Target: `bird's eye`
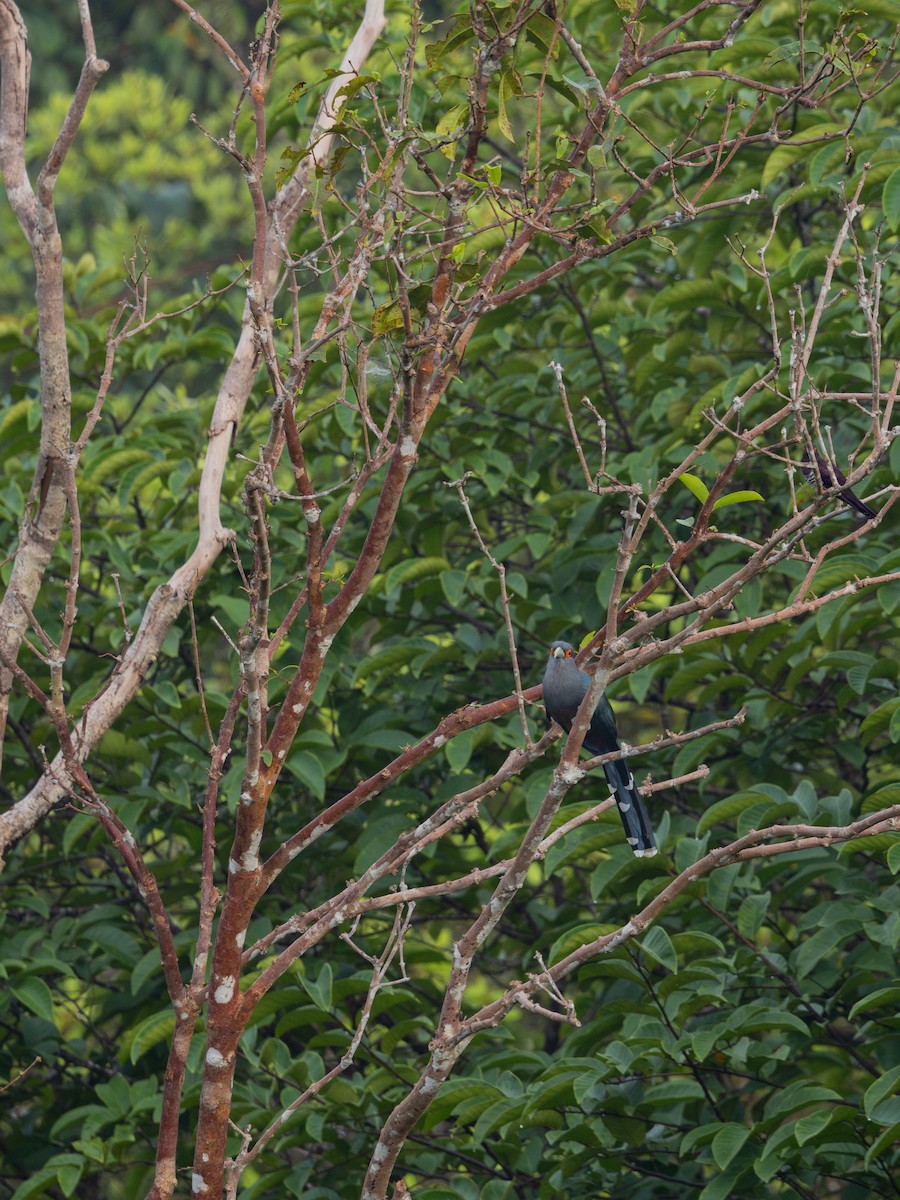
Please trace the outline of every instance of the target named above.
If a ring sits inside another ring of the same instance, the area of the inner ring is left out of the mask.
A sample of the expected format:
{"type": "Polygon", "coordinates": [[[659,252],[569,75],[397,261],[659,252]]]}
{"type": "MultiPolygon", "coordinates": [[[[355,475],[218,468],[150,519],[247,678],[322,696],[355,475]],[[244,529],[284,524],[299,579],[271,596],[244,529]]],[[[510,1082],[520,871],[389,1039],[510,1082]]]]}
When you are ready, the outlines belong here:
{"type": "Polygon", "coordinates": [[[565,651],[565,657],[569,658],[570,657],[572,656],[572,652],[570,648],[565,651]]]}

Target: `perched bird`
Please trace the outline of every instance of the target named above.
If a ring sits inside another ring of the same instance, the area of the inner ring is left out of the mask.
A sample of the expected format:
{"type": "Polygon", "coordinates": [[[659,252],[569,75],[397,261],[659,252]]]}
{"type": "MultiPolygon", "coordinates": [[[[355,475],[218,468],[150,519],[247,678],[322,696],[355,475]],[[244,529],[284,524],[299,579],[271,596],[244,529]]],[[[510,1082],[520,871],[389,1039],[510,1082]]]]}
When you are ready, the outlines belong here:
{"type": "MultiPolygon", "coordinates": [[[[574,648],[568,642],[556,641],[551,647],[549,661],[543,677],[543,696],[547,716],[569,732],[578,709],[590,683],[590,677],[576,665],[574,648]]],[[[603,768],[615,800],[628,842],[636,856],[653,856],[657,851],[653,830],[644,804],[625,759],[605,763],[603,768]]],[[[605,695],[601,694],[582,745],[594,754],[609,753],[620,749],[613,710],[605,695]]]]}
{"type": "MultiPolygon", "coordinates": [[[[815,450],[816,470],[812,465],[808,450],[804,450],[801,461],[801,469],[806,480],[815,487],[819,479],[822,487],[827,489],[845,483],[845,476],[837,465],[829,463],[822,454],[815,450]]],[[[839,493],[840,498],[849,506],[868,520],[875,518],[877,513],[854,494],[851,488],[846,488],[839,493]]]]}

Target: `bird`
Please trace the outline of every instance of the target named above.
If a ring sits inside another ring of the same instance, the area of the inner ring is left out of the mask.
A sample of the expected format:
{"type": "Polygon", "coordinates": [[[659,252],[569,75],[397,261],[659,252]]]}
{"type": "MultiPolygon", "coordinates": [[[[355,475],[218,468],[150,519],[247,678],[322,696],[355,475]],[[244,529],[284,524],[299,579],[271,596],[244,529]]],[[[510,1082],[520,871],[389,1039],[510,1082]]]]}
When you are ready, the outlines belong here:
{"type": "MultiPolygon", "coordinates": [[[[549,720],[555,720],[566,732],[570,731],[577,711],[590,684],[590,677],[576,665],[574,646],[564,641],[555,641],[551,647],[547,666],[543,678],[543,695],[546,714],[549,720]]],[[[603,768],[616,803],[628,843],[637,857],[648,857],[657,854],[657,846],[648,813],[625,759],[605,763],[603,768]]],[[[596,755],[620,750],[613,710],[605,695],[600,695],[582,745],[596,755]]]]}
{"type": "MultiPolygon", "coordinates": [[[[822,487],[826,489],[845,483],[845,476],[837,465],[829,463],[823,455],[815,451],[816,470],[813,468],[808,449],[804,449],[801,461],[801,469],[806,480],[814,487],[820,479],[822,487]]],[[[874,519],[877,515],[875,511],[861,500],[849,487],[839,493],[841,500],[867,520],[874,519]]]]}

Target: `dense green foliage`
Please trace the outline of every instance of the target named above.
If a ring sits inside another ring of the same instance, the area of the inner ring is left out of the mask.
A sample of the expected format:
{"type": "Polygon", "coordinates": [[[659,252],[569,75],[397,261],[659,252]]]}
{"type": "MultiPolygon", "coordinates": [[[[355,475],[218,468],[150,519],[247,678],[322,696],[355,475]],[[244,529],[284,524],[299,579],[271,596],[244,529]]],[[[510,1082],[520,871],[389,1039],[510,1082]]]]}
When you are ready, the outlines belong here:
{"type": "MultiPolygon", "coordinates": [[[[846,142],[756,143],[732,163],[703,199],[757,190],[761,198],[685,221],[570,272],[484,318],[426,435],[378,576],[332,649],[269,813],[264,854],[460,706],[492,700],[514,689],[496,572],[477,544],[450,481],[462,477],[482,536],[505,567],[525,684],[538,683],[548,642],[561,635],[577,643],[604,622],[624,500],[586,492],[549,361],[560,361],[589,463],[600,465],[595,421],[576,401],[585,393],[607,420],[608,469],[625,482],[653,483],[674,466],[773,357],[765,290],[749,267],[780,212],[766,255],[782,337],[794,311],[810,311],[849,196],[869,163],[857,235],[864,257],[896,248],[900,211],[898,86],[868,102],[846,142]]],[[[592,960],[563,983],[581,1021],[578,1029],[520,1011],[474,1040],[399,1159],[418,1199],[844,1197],[897,1196],[900,1107],[897,835],[729,865],[692,884],[639,940],[592,960]]],[[[222,293],[122,346],[109,399],[78,473],[85,551],[67,679],[73,721],[101,686],[154,589],[193,549],[198,473],[215,394],[239,327],[252,218],[235,167],[186,121],[191,106],[160,42],[142,74],[115,74],[99,89],[60,182],[76,429],[93,403],[125,259],[141,226],[151,248],[151,306],[172,310],[200,296],[206,274],[222,293]]],[[[631,761],[637,778],[666,779],[708,763],[709,775],[649,800],[662,854],[634,860],[612,812],[571,834],[547,852],[481,957],[466,1003],[482,1005],[515,980],[622,923],[708,848],[766,824],[839,825],[900,800],[899,584],[838,599],[808,616],[697,644],[615,682],[621,736],[632,745],[748,711],[747,724],[631,761]]],[[[144,905],[94,815],[61,805],[10,855],[3,877],[0,1081],[34,1065],[0,1100],[0,1196],[141,1197],[149,1184],[172,1015],[144,905]]],[[[450,946],[494,888],[490,878],[465,891],[419,901],[405,948],[406,981],[381,991],[355,1064],[291,1120],[244,1175],[242,1197],[355,1197],[381,1123],[419,1074],[449,970],[450,946]]],[[[175,947],[188,956],[196,931],[200,815],[209,757],[187,611],[183,613],[138,696],[89,761],[93,784],[140,843],[175,922],[175,947]]],[[[394,917],[387,907],[305,957],[260,1003],[242,1043],[232,1120],[257,1132],[346,1051],[372,974],[354,946],[378,955],[394,917]]],[[[466,732],[332,830],[261,899],[248,941],[323,901],[444,800],[485,778],[523,738],[517,713],[466,732]]],[[[12,553],[35,466],[39,384],[25,245],[8,210],[0,221],[16,306],[1,317],[2,546],[12,553]]],[[[406,885],[437,884],[513,854],[550,781],[556,748],[483,804],[476,820],[415,858],[406,885]]],[[[365,453],[358,419],[340,399],[344,364],[332,347],[316,362],[299,410],[328,528],[365,453]]],[[[744,559],[740,538],[757,538],[791,510],[784,461],[771,456],[732,482],[764,498],[721,508],[717,538],[683,568],[681,586],[708,590],[744,559]]],[[[236,658],[213,618],[236,640],[249,606],[232,554],[221,555],[193,601],[205,698],[214,730],[239,679],[236,658]]],[[[753,93],[723,79],[691,78],[636,90],[622,109],[661,145],[755,103],[753,93]]],[[[810,372],[833,392],[871,386],[852,252],[844,253],[810,372]]],[[[579,182],[584,237],[609,238],[604,221],[633,186],[616,157],[645,177],[659,160],[623,117],[579,182]]],[[[490,151],[513,187],[534,108],[527,98],[544,61],[539,24],[497,80],[490,151]]],[[[796,3],[767,3],[714,66],[744,76],[787,82],[796,69],[796,3]]],[[[20,799],[55,748],[55,731],[34,700],[16,692],[5,752],[4,800],[20,799]]],[[[464,98],[472,47],[457,35],[417,73],[411,116],[429,132],[464,98]]],[[[286,5],[275,152],[302,140],[283,115],[297,78],[317,79],[329,36],[300,24],[301,4],[286,5]]],[[[242,480],[269,429],[269,387],[261,374],[225,480],[222,515],[250,569],[242,480]]],[[[298,505],[284,499],[270,508],[274,628],[293,603],[306,540],[298,505]]],[[[373,273],[353,317],[385,328],[368,364],[368,405],[384,417],[394,361],[390,273],[373,273]]],[[[894,516],[827,562],[814,590],[900,568],[894,516]]],[[[547,89],[542,130],[547,155],[562,154],[584,107],[584,82],[564,68],[547,89]]],[[[807,568],[791,560],[745,588],[720,625],[786,605],[807,568]]],[[[472,207],[459,280],[473,292],[502,241],[486,204],[472,207]]],[[[319,183],[317,210],[327,230],[339,230],[360,174],[353,149],[319,183]]],[[[596,70],[617,41],[617,6],[581,3],[571,20],[596,70]]],[[[330,599],[359,557],[378,490],[370,485],[329,568],[330,599]]],[[[830,133],[847,122],[858,97],[852,87],[821,108],[790,114],[796,134],[830,133]]],[[[889,265],[883,280],[883,387],[900,352],[900,286],[889,265]]],[[[223,880],[241,779],[241,724],[224,782],[218,852],[223,880]]],[[[867,433],[860,405],[823,414],[842,462],[867,433]]],[[[35,162],[46,154],[68,99],[54,92],[30,116],[35,162]]],[[[35,614],[50,628],[65,602],[66,533],[35,614]]],[[[845,20],[884,50],[895,6],[879,0],[845,20]]],[[[277,656],[268,703],[279,704],[303,646],[299,625],[277,656]]],[[[181,1124],[188,1162],[204,1043],[195,1038],[181,1124]]],[[[651,532],[629,579],[629,595],[669,553],[661,531],[651,532]]],[[[666,494],[668,528],[690,530],[699,502],[686,487],[666,494]]],[[[666,179],[626,220],[633,228],[674,211],[666,179]]],[[[312,270],[302,279],[299,314],[311,327],[329,281],[312,270]]],[[[825,47],[839,9],[829,0],[810,12],[806,37],[825,47]]],[[[539,237],[509,279],[529,279],[559,255],[539,237]]],[[[855,525],[840,504],[810,539],[811,551],[855,525]]],[[[397,76],[384,47],[375,54],[380,101],[389,112],[397,76]]],[[[898,478],[900,439],[862,490],[870,494],[898,478]]],[[[569,796],[560,821],[599,799],[596,774],[569,796]]],[[[301,220],[291,250],[316,255],[321,229],[301,220]]],[[[716,445],[691,470],[711,485],[724,451],[716,445]]],[[[357,94],[352,119],[377,134],[375,119],[357,94]]],[[[403,14],[393,14],[388,42],[402,56],[403,14]]],[[[295,106],[300,131],[314,109],[316,89],[295,106]]],[[[773,399],[762,390],[743,416],[751,422],[773,399]]],[[[42,664],[25,646],[19,660],[39,680],[42,664]]],[[[220,112],[199,115],[219,136],[229,117],[220,112]]],[[[674,580],[647,608],[678,599],[674,580]]]]}

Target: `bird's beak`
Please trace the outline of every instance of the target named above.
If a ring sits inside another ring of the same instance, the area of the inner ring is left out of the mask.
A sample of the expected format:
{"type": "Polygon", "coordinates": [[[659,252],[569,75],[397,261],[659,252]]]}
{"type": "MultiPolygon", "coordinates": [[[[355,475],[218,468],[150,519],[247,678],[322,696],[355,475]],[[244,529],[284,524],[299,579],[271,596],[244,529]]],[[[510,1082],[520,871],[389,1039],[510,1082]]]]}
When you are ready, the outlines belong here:
{"type": "Polygon", "coordinates": [[[556,647],[551,651],[551,656],[555,658],[561,658],[565,656],[565,653],[561,647],[556,647]]]}

